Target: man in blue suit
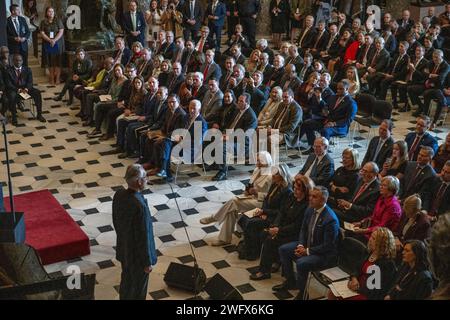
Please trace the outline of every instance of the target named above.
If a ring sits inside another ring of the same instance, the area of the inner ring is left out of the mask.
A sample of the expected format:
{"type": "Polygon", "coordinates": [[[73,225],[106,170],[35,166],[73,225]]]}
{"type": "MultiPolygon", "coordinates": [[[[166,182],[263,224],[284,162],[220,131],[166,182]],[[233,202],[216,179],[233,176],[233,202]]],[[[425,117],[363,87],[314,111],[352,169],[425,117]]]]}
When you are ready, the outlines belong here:
{"type": "Polygon", "coordinates": [[[309,199],[309,203],[310,207],[306,210],[298,241],[291,242],[283,245],[279,248],[279,252],[282,266],[282,272],[286,280],[281,284],[273,287],[274,291],[298,289],[300,290],[296,298],[297,300],[302,299],[306,288],[307,279],[309,272],[319,270],[328,266],[336,261],[337,253],[339,226],[338,220],[333,210],[326,205],[329,193],[325,187],[320,186],[316,186],[310,194],[309,199]],[[295,261],[297,272],[297,279],[295,279],[292,261],[295,261]]]}
{"type": "MultiPolygon", "coordinates": [[[[346,135],[355,116],[357,111],[357,105],[354,99],[348,94],[349,86],[349,82],[346,80],[342,80],[337,85],[336,95],[329,97],[325,104],[325,107],[323,111],[324,119],[310,119],[304,122],[301,132],[301,136],[306,133],[309,145],[312,146],[315,139],[315,132],[317,131],[324,137],[328,139],[333,136],[346,135]]],[[[315,94],[320,95],[320,91],[315,94]]],[[[319,95],[318,100],[322,99],[319,95]]]]}
{"type": "Polygon", "coordinates": [[[215,50],[220,52],[221,46],[221,39],[222,29],[224,25],[225,21],[226,12],[226,8],[225,4],[218,0],[212,0],[208,5],[206,12],[206,19],[208,19],[208,26],[211,32],[210,36],[212,39],[215,34],[216,44],[215,50]]]}
{"type": "Polygon", "coordinates": [[[137,10],[138,6],[138,2],[136,0],[132,0],[129,4],[129,11],[125,13],[123,19],[124,29],[126,36],[128,47],[131,48],[133,43],[137,41],[141,43],[145,48],[145,30],[146,24],[144,16],[142,12],[137,10]]]}
{"type": "Polygon", "coordinates": [[[428,146],[432,148],[435,155],[438,148],[438,144],[436,139],[430,134],[427,131],[430,125],[431,121],[429,117],[424,115],[422,115],[417,118],[416,123],[416,130],[407,134],[405,138],[405,142],[407,143],[409,160],[412,161],[417,161],[418,155],[420,151],[420,146],[428,146]]]}
{"type": "Polygon", "coordinates": [[[22,55],[23,59],[23,65],[28,67],[28,40],[31,34],[28,26],[27,22],[24,17],[20,16],[20,7],[16,4],[12,4],[10,7],[11,16],[7,20],[7,35],[8,47],[10,51],[10,54],[18,54],[22,55]]]}

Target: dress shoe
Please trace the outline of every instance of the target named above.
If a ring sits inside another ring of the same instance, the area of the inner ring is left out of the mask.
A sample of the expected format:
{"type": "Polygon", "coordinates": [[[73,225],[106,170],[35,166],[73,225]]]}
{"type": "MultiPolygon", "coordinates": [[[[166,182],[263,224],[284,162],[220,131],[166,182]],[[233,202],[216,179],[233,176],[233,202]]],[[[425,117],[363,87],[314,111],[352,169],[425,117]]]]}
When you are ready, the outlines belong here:
{"type": "Polygon", "coordinates": [[[67,105],[67,106],[71,106],[73,104],[73,100],[68,100],[67,105]]]}
{"type": "Polygon", "coordinates": [[[139,158],[139,154],[138,152],[134,152],[130,154],[129,153],[128,158],[133,159],[139,158]]]}
{"type": "Polygon", "coordinates": [[[152,168],[154,169],[150,169],[147,173],[147,176],[153,176],[157,174],[158,172],[159,174],[160,169],[158,168],[152,168]]]}
{"type": "Polygon", "coordinates": [[[255,261],[259,259],[259,256],[258,255],[252,256],[254,255],[247,255],[246,258],[247,261],[255,261]]]}
{"type": "Polygon", "coordinates": [[[281,267],[282,266],[278,263],[273,263],[271,267],[271,272],[274,273],[278,272],[281,267]]]}
{"type": "Polygon", "coordinates": [[[108,140],[112,138],[112,136],[108,134],[103,134],[99,139],[100,141],[104,141],[108,140]]]}
{"type": "Polygon", "coordinates": [[[62,100],[62,96],[59,95],[55,97],[52,99],[55,101],[61,101],[62,100]]]}
{"type": "Polygon", "coordinates": [[[118,158],[120,159],[124,159],[128,157],[128,153],[126,152],[122,152],[124,153],[119,154],[118,158]]]}
{"type": "Polygon", "coordinates": [[[45,118],[40,114],[38,114],[36,118],[37,120],[44,123],[47,122],[45,118]]]}
{"type": "Polygon", "coordinates": [[[14,126],[18,126],[18,122],[17,119],[12,119],[11,124],[14,126]]]}
{"type": "Polygon", "coordinates": [[[220,171],[211,179],[214,181],[222,181],[227,179],[227,174],[225,172],[221,171],[220,171]]]}
{"type": "Polygon", "coordinates": [[[212,242],[211,245],[212,246],[222,246],[230,244],[230,242],[228,242],[220,240],[216,240],[212,242]]]}
{"type": "Polygon", "coordinates": [[[167,178],[167,173],[164,169],[160,171],[155,175],[158,177],[163,178],[167,178]]]}
{"type": "Polygon", "coordinates": [[[98,137],[102,135],[102,132],[99,130],[94,129],[94,130],[86,136],[89,138],[93,138],[98,137]]]}
{"type": "Polygon", "coordinates": [[[250,280],[258,281],[261,280],[269,279],[271,278],[271,274],[269,273],[262,273],[258,272],[260,273],[251,274],[249,278],[250,278],[250,280]]]}
{"type": "Polygon", "coordinates": [[[203,224],[210,224],[216,222],[216,221],[213,215],[200,219],[200,223],[203,224]]]}
{"type": "Polygon", "coordinates": [[[166,182],[168,183],[172,183],[174,181],[174,177],[172,176],[167,176],[165,179],[166,182]]]}
{"type": "Polygon", "coordinates": [[[308,155],[313,153],[314,152],[313,148],[310,148],[302,152],[303,155],[308,155]]]}
{"type": "Polygon", "coordinates": [[[399,112],[407,112],[411,111],[411,109],[409,105],[407,104],[405,104],[405,106],[399,109],[399,112]]]}
{"type": "Polygon", "coordinates": [[[296,288],[296,285],[294,283],[290,283],[287,281],[285,281],[281,284],[277,285],[273,287],[272,288],[273,291],[293,290],[297,289],[296,288]]]}
{"type": "Polygon", "coordinates": [[[81,111],[79,112],[74,116],[78,117],[83,118],[84,116],[81,111]]]}

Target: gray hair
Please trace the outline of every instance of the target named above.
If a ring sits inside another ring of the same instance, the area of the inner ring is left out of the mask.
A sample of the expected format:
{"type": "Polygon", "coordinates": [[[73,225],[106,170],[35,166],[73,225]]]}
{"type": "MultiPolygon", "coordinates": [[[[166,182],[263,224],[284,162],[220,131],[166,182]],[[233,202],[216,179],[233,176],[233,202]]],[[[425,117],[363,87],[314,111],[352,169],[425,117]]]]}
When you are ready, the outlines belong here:
{"type": "Polygon", "coordinates": [[[258,40],[256,44],[257,48],[259,46],[267,47],[268,46],[268,42],[267,40],[263,38],[263,39],[258,40]]]}
{"type": "Polygon", "coordinates": [[[384,46],[385,45],[385,41],[384,38],[380,37],[378,37],[375,39],[375,43],[379,43],[384,46]]]}
{"type": "Polygon", "coordinates": [[[126,171],[125,178],[126,181],[128,185],[132,185],[136,183],[139,179],[142,179],[146,177],[146,172],[141,164],[133,164],[129,166],[128,166],[126,171]]]}
{"type": "Polygon", "coordinates": [[[429,243],[429,260],[431,265],[431,269],[436,278],[439,280],[439,288],[444,288],[450,281],[450,248],[449,244],[450,240],[450,212],[440,216],[433,227],[431,237],[429,243]]]}
{"type": "Polygon", "coordinates": [[[312,189],[321,193],[325,201],[326,203],[327,201],[329,196],[329,192],[328,189],[322,186],[316,186],[312,189]]]}
{"type": "Polygon", "coordinates": [[[378,167],[377,163],[371,161],[369,162],[365,163],[371,165],[372,169],[372,173],[378,174],[379,172],[379,165],[378,167]]]}
{"type": "Polygon", "coordinates": [[[433,158],[434,154],[434,150],[431,147],[427,146],[421,146],[420,151],[423,150],[424,150],[429,154],[427,155],[431,158],[433,158]]]}
{"type": "Polygon", "coordinates": [[[388,185],[387,184],[387,189],[395,195],[397,195],[399,191],[400,187],[400,183],[398,178],[394,176],[387,176],[382,178],[381,182],[387,181],[388,185]]]}
{"type": "Polygon", "coordinates": [[[329,144],[329,142],[327,138],[320,136],[322,137],[317,137],[316,140],[320,140],[326,147],[328,150],[329,144]]]}

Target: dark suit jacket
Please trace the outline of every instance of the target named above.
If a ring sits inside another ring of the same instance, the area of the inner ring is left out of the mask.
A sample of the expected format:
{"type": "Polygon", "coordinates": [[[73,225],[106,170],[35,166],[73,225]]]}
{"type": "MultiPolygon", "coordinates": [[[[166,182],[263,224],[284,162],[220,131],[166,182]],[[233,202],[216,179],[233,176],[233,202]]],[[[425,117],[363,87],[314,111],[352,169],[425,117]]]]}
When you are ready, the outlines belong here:
{"type": "Polygon", "coordinates": [[[401,81],[405,81],[408,73],[408,69],[409,57],[406,53],[397,63],[399,56],[397,55],[392,59],[389,68],[389,73],[393,75],[394,77],[394,81],[400,80],[401,81]]]}
{"type": "Polygon", "coordinates": [[[325,30],[321,36],[318,32],[317,32],[314,40],[312,44],[312,49],[316,49],[318,52],[325,51],[327,46],[330,39],[330,34],[325,30]]]}
{"type": "Polygon", "coordinates": [[[181,129],[185,128],[187,123],[188,117],[185,111],[180,107],[178,107],[173,114],[168,110],[166,111],[164,124],[161,130],[163,134],[167,137],[171,136],[173,131],[177,129],[181,129]]]}
{"type": "Polygon", "coordinates": [[[262,109],[266,102],[265,93],[258,88],[247,86],[244,91],[245,92],[249,93],[251,96],[251,102],[250,104],[256,115],[258,115],[262,109]]]}
{"type": "MultiPolygon", "coordinates": [[[[390,56],[389,52],[385,49],[383,49],[375,60],[375,61],[369,61],[369,63],[375,62],[373,63],[374,64],[369,66],[373,67],[377,72],[386,72],[384,71],[388,68],[390,61],[390,56]]],[[[375,56],[376,53],[374,53],[374,56],[375,56]]],[[[373,60],[374,57],[372,57],[372,60],[373,60]]]]}
{"type": "MultiPolygon", "coordinates": [[[[257,118],[255,113],[251,107],[249,107],[244,113],[239,120],[235,126],[234,129],[242,129],[244,132],[250,129],[256,129],[257,125],[257,118]]],[[[240,111],[240,110],[236,108],[236,109],[231,112],[230,112],[225,115],[224,124],[225,129],[230,128],[235,118],[240,111]]]]}
{"type": "Polygon", "coordinates": [[[289,187],[288,187],[275,191],[276,185],[272,184],[270,187],[262,205],[262,209],[267,216],[268,221],[272,224],[276,219],[280,213],[280,209],[283,203],[286,202],[290,195],[294,191],[289,187]],[[268,196],[272,194],[270,193],[275,193],[271,196],[268,196]]]}
{"type": "Polygon", "coordinates": [[[87,58],[85,58],[80,62],[77,60],[74,61],[72,65],[72,75],[77,75],[79,76],[81,80],[87,80],[91,77],[93,69],[93,65],[91,60],[87,58]]]}
{"type": "Polygon", "coordinates": [[[137,41],[141,43],[141,44],[145,46],[145,34],[146,22],[143,14],[141,11],[137,11],[136,14],[136,30],[133,30],[133,26],[131,18],[131,13],[128,11],[124,13],[123,20],[123,24],[124,30],[127,36],[127,41],[129,46],[133,43],[137,41]],[[133,31],[140,31],[140,34],[136,37],[132,36],[131,33],[133,31]]]}
{"type": "Polygon", "coordinates": [[[373,159],[374,156],[380,140],[380,136],[375,136],[377,137],[372,138],[370,142],[364,158],[361,165],[363,166],[366,163],[371,161],[375,161],[380,169],[381,169],[386,161],[386,160],[392,153],[392,149],[394,142],[393,138],[391,137],[387,139],[381,148],[376,159],[373,159]]]}
{"type": "Polygon", "coordinates": [[[116,259],[126,266],[144,268],[156,263],[156,252],[154,247],[151,251],[148,244],[148,238],[153,236],[152,230],[147,230],[147,226],[146,219],[151,219],[151,217],[146,217],[146,212],[140,201],[135,198],[135,191],[128,189],[126,190],[120,190],[115,193],[113,200],[113,206],[112,213],[113,223],[117,236],[116,259]]]}
{"type": "Polygon", "coordinates": [[[395,235],[399,238],[402,243],[404,243],[409,240],[417,240],[424,241],[430,238],[431,234],[431,225],[429,220],[427,216],[423,214],[418,214],[416,217],[414,222],[403,236],[403,230],[405,226],[408,222],[409,218],[403,213],[400,221],[399,226],[395,235]]]}
{"type": "MultiPolygon", "coordinates": [[[[363,64],[363,62],[367,46],[365,43],[360,50],[358,50],[356,57],[356,61],[361,64],[363,64]]],[[[367,52],[366,59],[366,63],[368,62],[370,63],[372,58],[376,51],[375,45],[373,43],[369,48],[367,52]]]]}
{"type": "Polygon", "coordinates": [[[308,208],[308,200],[306,199],[300,202],[296,200],[293,193],[290,193],[287,199],[280,204],[279,213],[273,222],[273,225],[279,227],[279,232],[277,235],[277,240],[285,239],[288,241],[292,241],[296,240],[299,234],[304,218],[306,209],[308,208]]]}
{"type": "Polygon", "coordinates": [[[402,268],[398,274],[397,279],[391,290],[388,293],[392,300],[425,300],[429,298],[433,290],[433,279],[430,271],[426,270],[418,270],[414,272],[410,272],[410,268],[409,265],[403,264],[402,268]],[[397,290],[396,285],[400,286],[401,290],[397,290]]]}
{"type": "Polygon", "coordinates": [[[5,81],[6,89],[9,91],[17,92],[19,88],[22,89],[26,88],[30,90],[33,88],[33,79],[32,72],[30,68],[26,66],[22,66],[21,72],[19,78],[17,75],[14,67],[10,66],[7,70],[5,76],[6,77],[5,81]]]}
{"type": "MultiPolygon", "coordinates": [[[[317,168],[315,176],[312,171],[310,177],[314,181],[316,185],[321,185],[325,187],[328,186],[334,173],[334,162],[332,158],[327,153],[317,165],[317,168]]],[[[307,159],[305,164],[299,173],[304,175],[308,170],[314,163],[316,156],[315,154],[310,154],[307,159]]]]}
{"type": "Polygon", "coordinates": [[[356,187],[353,195],[350,201],[353,204],[349,210],[344,211],[344,216],[349,216],[349,222],[359,221],[371,215],[375,207],[377,201],[379,197],[379,187],[380,183],[377,179],[372,182],[364,191],[359,197],[355,199],[356,194],[364,183],[361,179],[356,187]]]}
{"type": "Polygon", "coordinates": [[[28,40],[30,35],[30,31],[27,23],[25,18],[21,16],[18,16],[19,26],[19,34],[17,34],[13,21],[11,16],[7,18],[6,29],[8,44],[9,49],[11,54],[15,53],[26,52],[28,51],[28,40]],[[19,36],[20,37],[26,38],[27,40],[19,43],[14,40],[14,38],[19,36]]]}
{"type": "Polygon", "coordinates": [[[299,243],[309,250],[309,254],[321,256],[328,261],[334,259],[337,253],[339,226],[338,220],[333,210],[330,207],[326,206],[317,219],[313,233],[312,242],[309,248],[307,247],[309,231],[308,233],[310,221],[315,215],[313,208],[309,207],[306,211],[299,237],[299,243]]]}
{"type": "Polygon", "coordinates": [[[284,74],[281,79],[280,84],[281,88],[284,89],[285,84],[289,81],[290,81],[287,88],[290,88],[293,92],[297,92],[296,91],[301,84],[302,82],[298,76],[294,76],[291,80],[289,75],[284,74]]]}
{"type": "Polygon", "coordinates": [[[174,42],[167,44],[163,49],[162,47],[161,53],[164,57],[166,59],[171,60],[173,56],[176,49],[176,46],[174,42]]]}
{"type": "Polygon", "coordinates": [[[383,300],[384,298],[392,287],[396,278],[397,270],[394,259],[389,259],[382,257],[384,258],[377,259],[373,264],[379,267],[381,279],[380,280],[380,288],[375,288],[369,289],[367,286],[368,281],[364,282],[363,283],[358,291],[361,294],[365,296],[369,300],[383,300]]]}
{"type": "Polygon", "coordinates": [[[305,61],[303,59],[300,55],[296,55],[298,56],[294,58],[292,57],[287,57],[285,61],[285,65],[291,64],[295,66],[297,75],[305,61]]]}
{"type": "Polygon", "coordinates": [[[220,90],[213,94],[208,90],[205,94],[202,101],[201,113],[207,123],[208,123],[208,127],[212,127],[213,123],[220,123],[220,120],[222,112],[223,94],[220,90]]]}
{"type": "Polygon", "coordinates": [[[313,27],[309,29],[303,39],[302,43],[300,43],[300,41],[306,31],[306,29],[303,29],[300,33],[297,39],[296,44],[297,42],[302,49],[312,48],[314,45],[317,33],[317,29],[316,29],[313,27]]]}
{"type": "MultiPolygon", "coordinates": [[[[426,58],[422,58],[418,65],[416,66],[416,70],[413,72],[411,80],[412,84],[423,84],[426,80],[428,76],[425,71],[428,69],[429,62],[426,58]]],[[[414,65],[415,63],[415,58],[413,63],[414,65]]]]}
{"type": "MultiPolygon", "coordinates": [[[[203,81],[206,85],[210,79],[217,79],[220,83],[220,79],[222,75],[222,73],[221,69],[219,65],[213,61],[210,65],[207,73],[203,81]]],[[[205,70],[207,65],[205,61],[205,64],[202,65],[200,69],[200,72],[203,74],[205,70]]]]}
{"type": "MultiPolygon", "coordinates": [[[[417,147],[412,159],[408,159],[412,161],[415,161],[417,160],[418,153],[420,152],[420,146],[427,146],[431,147],[434,151],[435,155],[436,153],[438,148],[438,144],[436,140],[430,133],[426,132],[425,133],[422,137],[422,138],[417,147]]],[[[408,151],[409,151],[413,144],[416,137],[416,132],[411,132],[407,134],[405,138],[405,142],[406,142],[408,147],[408,151]]]]}
{"type": "Polygon", "coordinates": [[[193,14],[195,21],[195,25],[191,25],[187,23],[187,20],[191,19],[191,16],[190,1],[186,1],[182,9],[183,19],[183,27],[192,30],[199,30],[201,25],[203,21],[204,13],[203,7],[199,0],[196,0],[195,3],[194,10],[194,14],[193,14]]]}
{"type": "MultiPolygon", "coordinates": [[[[444,83],[448,74],[450,70],[450,67],[446,61],[444,60],[439,66],[437,73],[439,76],[438,78],[430,79],[429,79],[432,84],[434,85],[433,89],[443,89],[444,83]]],[[[429,72],[425,73],[428,79],[429,74],[434,70],[435,66],[434,62],[432,60],[429,65],[429,72]]]]}
{"type": "Polygon", "coordinates": [[[425,189],[430,187],[433,180],[436,174],[433,168],[429,164],[424,168],[419,175],[414,181],[413,185],[410,185],[410,183],[414,178],[416,174],[416,169],[418,165],[416,161],[409,161],[405,170],[405,174],[402,180],[401,195],[400,199],[404,199],[409,196],[416,193],[423,194],[425,189]]]}
{"type": "Polygon", "coordinates": [[[411,29],[414,25],[414,21],[410,19],[407,22],[406,26],[405,27],[401,26],[403,25],[403,19],[398,19],[397,22],[399,26],[397,33],[397,40],[400,41],[406,40],[406,36],[407,34],[411,29]]]}
{"type": "MultiPolygon", "coordinates": [[[[433,202],[441,186],[442,182],[441,178],[436,176],[431,181],[427,188],[423,188],[421,191],[422,207],[424,210],[429,211],[432,209],[433,202]]],[[[445,213],[450,210],[450,186],[448,186],[442,198],[441,197],[441,202],[437,209],[437,214],[440,215],[445,213]]]]}
{"type": "Polygon", "coordinates": [[[303,112],[301,108],[298,103],[294,100],[287,108],[286,112],[282,112],[285,110],[284,103],[282,102],[274,115],[272,124],[272,128],[279,129],[280,134],[284,134],[286,139],[287,146],[293,147],[297,146],[299,138],[297,129],[301,124],[303,116],[303,112]],[[279,123],[277,120],[282,116],[283,117],[279,126],[280,127],[275,128],[275,125],[279,123]]]}
{"type": "Polygon", "coordinates": [[[391,56],[395,56],[394,55],[397,50],[397,41],[394,35],[390,35],[385,42],[385,49],[389,52],[391,56]]]}
{"type": "Polygon", "coordinates": [[[149,114],[146,119],[147,124],[149,125],[151,130],[157,130],[161,129],[164,123],[165,118],[165,114],[168,112],[167,109],[167,103],[163,102],[160,108],[160,110],[158,113],[158,107],[160,103],[156,98],[152,99],[148,96],[146,100],[144,102],[144,110],[149,110],[149,114]]]}
{"type": "Polygon", "coordinates": [[[178,93],[179,90],[182,84],[185,80],[184,76],[182,74],[178,76],[177,76],[173,73],[171,73],[168,78],[167,84],[168,92],[171,92],[178,93]]]}
{"type": "MultiPolygon", "coordinates": [[[[126,66],[130,60],[131,58],[131,51],[129,48],[125,47],[123,51],[123,53],[120,62],[123,66],[126,66]]],[[[119,51],[120,50],[115,50],[112,56],[114,58],[118,55],[119,51]]]]}

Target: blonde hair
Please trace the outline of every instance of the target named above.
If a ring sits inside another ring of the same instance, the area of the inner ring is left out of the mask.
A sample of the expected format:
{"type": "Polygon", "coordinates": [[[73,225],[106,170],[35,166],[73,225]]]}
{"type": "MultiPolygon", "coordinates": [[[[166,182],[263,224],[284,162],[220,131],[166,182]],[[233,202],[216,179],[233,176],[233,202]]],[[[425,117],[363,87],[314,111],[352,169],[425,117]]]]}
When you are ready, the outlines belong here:
{"type": "Polygon", "coordinates": [[[358,160],[359,158],[359,153],[356,149],[352,148],[347,148],[343,150],[342,154],[350,154],[352,158],[353,162],[353,166],[352,166],[351,170],[356,170],[360,169],[360,164],[358,160]]]}
{"type": "Polygon", "coordinates": [[[395,239],[393,233],[387,228],[383,227],[379,227],[372,233],[371,238],[374,244],[373,252],[377,258],[383,258],[394,259],[396,256],[396,252],[395,239]]]}

